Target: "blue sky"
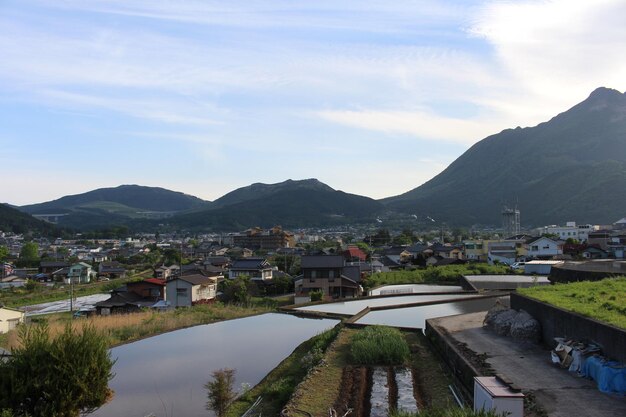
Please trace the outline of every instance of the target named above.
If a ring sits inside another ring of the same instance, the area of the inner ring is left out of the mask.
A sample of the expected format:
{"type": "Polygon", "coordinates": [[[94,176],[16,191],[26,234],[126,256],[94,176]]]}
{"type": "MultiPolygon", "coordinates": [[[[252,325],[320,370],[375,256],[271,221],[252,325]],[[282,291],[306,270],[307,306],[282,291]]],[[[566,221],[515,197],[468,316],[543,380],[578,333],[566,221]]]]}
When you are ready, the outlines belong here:
{"type": "Polygon", "coordinates": [[[535,125],[585,99],[598,85],[624,90],[626,83],[626,4],[623,0],[486,2],[482,1],[306,1],[26,0],[0,1],[0,135],[3,200],[17,205],[40,202],[101,187],[129,184],[160,186],[212,200],[233,189],[255,182],[275,183],[288,179],[317,178],[338,190],[379,198],[406,192],[433,177],[477,141],[504,128],[535,125]]]}

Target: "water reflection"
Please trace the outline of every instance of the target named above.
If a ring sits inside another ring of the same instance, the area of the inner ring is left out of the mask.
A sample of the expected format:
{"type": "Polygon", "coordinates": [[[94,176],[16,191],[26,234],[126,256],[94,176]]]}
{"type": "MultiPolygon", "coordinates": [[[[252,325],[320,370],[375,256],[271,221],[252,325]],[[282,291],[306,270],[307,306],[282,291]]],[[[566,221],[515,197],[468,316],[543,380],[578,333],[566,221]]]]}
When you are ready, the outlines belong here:
{"type": "Polygon", "coordinates": [[[298,308],[298,310],[315,311],[328,313],[347,314],[353,315],[367,307],[382,306],[387,306],[425,302],[438,301],[461,298],[469,298],[479,296],[476,294],[445,294],[441,295],[413,295],[389,297],[348,301],[314,305],[298,308]]]}
{"type": "MultiPolygon", "coordinates": [[[[425,325],[425,320],[432,318],[477,312],[487,310],[493,306],[498,298],[482,298],[484,299],[462,301],[458,302],[438,304],[423,306],[375,311],[370,312],[357,321],[357,323],[364,324],[375,324],[424,329],[425,325]]],[[[501,297],[500,300],[507,305],[509,297],[501,297]]]]}
{"type": "Polygon", "coordinates": [[[400,284],[396,285],[388,285],[373,289],[369,291],[368,295],[372,296],[398,294],[406,294],[436,292],[458,292],[463,291],[463,287],[458,286],[419,284],[400,284]]]}
{"type": "Polygon", "coordinates": [[[193,327],[157,336],[112,349],[112,358],[118,358],[113,370],[115,376],[109,385],[115,392],[115,399],[91,415],[99,417],[143,417],[152,414],[156,416],[212,416],[205,408],[207,396],[204,386],[214,370],[221,368],[232,368],[237,370],[235,386],[239,387],[243,383],[256,384],[298,345],[309,338],[335,325],[338,321],[304,319],[288,315],[271,313],[258,316],[193,327]]]}

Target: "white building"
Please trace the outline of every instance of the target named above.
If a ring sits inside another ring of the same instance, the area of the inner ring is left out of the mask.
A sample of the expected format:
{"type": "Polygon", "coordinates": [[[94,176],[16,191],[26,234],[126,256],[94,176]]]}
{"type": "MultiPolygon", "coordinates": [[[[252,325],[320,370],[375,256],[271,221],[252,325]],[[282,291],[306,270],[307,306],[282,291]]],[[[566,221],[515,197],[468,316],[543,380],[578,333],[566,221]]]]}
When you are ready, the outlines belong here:
{"type": "Polygon", "coordinates": [[[200,303],[205,303],[216,298],[217,280],[215,277],[208,277],[198,274],[179,277],[166,282],[166,300],[174,307],[188,307],[200,303]]]}
{"type": "Polygon", "coordinates": [[[24,312],[4,307],[0,307],[0,334],[5,333],[15,328],[19,323],[23,323],[24,319],[24,312]]]}
{"type": "Polygon", "coordinates": [[[563,242],[554,240],[547,237],[542,236],[526,242],[527,250],[527,258],[547,258],[563,254],[563,242]]]}
{"type": "Polygon", "coordinates": [[[538,235],[548,234],[557,235],[562,240],[566,240],[569,238],[577,240],[581,242],[587,242],[589,235],[589,233],[599,229],[599,227],[591,224],[580,225],[576,225],[576,222],[570,221],[564,226],[551,225],[542,227],[537,229],[538,235]]]}

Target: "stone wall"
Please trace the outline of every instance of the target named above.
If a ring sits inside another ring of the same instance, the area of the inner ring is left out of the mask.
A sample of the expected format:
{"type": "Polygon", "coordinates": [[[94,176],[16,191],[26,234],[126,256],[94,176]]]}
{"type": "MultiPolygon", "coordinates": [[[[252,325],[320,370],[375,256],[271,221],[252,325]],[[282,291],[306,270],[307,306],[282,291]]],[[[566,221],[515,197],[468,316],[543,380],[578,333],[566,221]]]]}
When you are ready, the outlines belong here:
{"type": "Polygon", "coordinates": [[[511,293],[511,307],[517,310],[522,309],[526,311],[541,323],[543,343],[550,347],[555,347],[554,337],[566,337],[581,340],[590,340],[602,345],[606,357],[626,363],[626,330],[586,317],[516,293],[511,293]]]}

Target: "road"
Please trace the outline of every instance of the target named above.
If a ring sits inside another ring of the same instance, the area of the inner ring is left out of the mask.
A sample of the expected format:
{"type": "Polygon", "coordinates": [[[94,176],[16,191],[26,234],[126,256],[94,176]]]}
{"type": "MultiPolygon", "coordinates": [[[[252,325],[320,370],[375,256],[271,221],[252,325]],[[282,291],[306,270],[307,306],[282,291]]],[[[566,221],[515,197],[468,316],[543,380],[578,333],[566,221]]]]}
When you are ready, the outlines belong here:
{"type": "MultiPolygon", "coordinates": [[[[24,311],[27,317],[31,316],[56,313],[61,312],[65,312],[70,310],[70,304],[69,299],[20,307],[20,310],[24,311]]],[[[94,294],[92,295],[79,297],[74,300],[74,310],[86,309],[91,307],[100,301],[107,300],[110,296],[110,294],[94,294]]]]}

